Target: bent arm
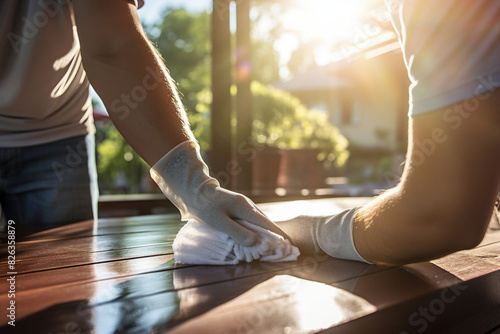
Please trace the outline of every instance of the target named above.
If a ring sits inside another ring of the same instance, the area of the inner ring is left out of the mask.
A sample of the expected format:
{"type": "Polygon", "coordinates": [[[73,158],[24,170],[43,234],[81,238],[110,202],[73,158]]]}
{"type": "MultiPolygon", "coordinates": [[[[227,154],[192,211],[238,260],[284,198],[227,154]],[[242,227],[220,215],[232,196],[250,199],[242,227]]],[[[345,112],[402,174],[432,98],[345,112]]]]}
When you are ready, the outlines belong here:
{"type": "Polygon", "coordinates": [[[175,86],[160,56],[146,37],[136,13],[136,7],[123,0],[75,0],[73,4],[76,24],[81,45],[81,50],[84,66],[90,81],[103,101],[114,124],[134,150],[151,166],[153,165],[177,144],[194,138],[189,127],[185,112],[175,86]]]}
{"type": "Polygon", "coordinates": [[[356,247],[363,258],[375,263],[398,264],[434,259],[457,251],[474,247],[482,240],[488,225],[497,194],[500,189],[500,113],[497,108],[500,103],[500,89],[478,97],[473,97],[474,101],[467,101],[426,114],[413,117],[410,121],[410,140],[407,161],[401,182],[397,187],[380,196],[357,212],[354,223],[354,239],[356,247]],[[476,101],[479,106],[474,110],[469,112],[462,106],[471,104],[476,101]]]}
{"type": "Polygon", "coordinates": [[[346,212],[334,216],[322,217],[300,216],[277,224],[294,240],[302,253],[324,252],[334,257],[361,260],[355,256],[346,256],[346,251],[350,254],[358,253],[362,260],[374,263],[394,265],[431,260],[461,250],[474,247],[482,240],[488,225],[497,194],[500,190],[500,114],[497,107],[500,103],[500,89],[483,96],[476,111],[468,113],[450,114],[449,107],[410,119],[410,138],[408,159],[402,179],[398,186],[377,197],[367,205],[356,209],[354,216],[349,221],[352,225],[352,233],[342,230],[343,218],[336,219],[346,212]]]}
{"type": "Polygon", "coordinates": [[[155,180],[165,194],[181,211],[218,230],[226,233],[241,245],[251,245],[259,240],[256,234],[237,222],[238,218],[287,237],[285,233],[260,212],[252,201],[244,196],[219,187],[218,182],[211,178],[199,152],[199,148],[194,142],[194,137],[189,127],[186,115],[175,86],[162,60],[145,35],[138,19],[135,6],[123,0],[74,0],[74,14],[80,40],[84,66],[91,82],[102,99],[115,125],[135,151],[151,166],[155,180]]]}

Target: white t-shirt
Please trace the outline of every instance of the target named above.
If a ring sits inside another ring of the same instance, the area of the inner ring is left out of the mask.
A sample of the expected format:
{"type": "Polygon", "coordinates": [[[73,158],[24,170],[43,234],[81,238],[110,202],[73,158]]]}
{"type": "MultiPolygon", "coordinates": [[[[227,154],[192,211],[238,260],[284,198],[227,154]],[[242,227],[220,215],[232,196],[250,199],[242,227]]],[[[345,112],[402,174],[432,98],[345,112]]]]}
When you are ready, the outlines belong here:
{"type": "MultiPolygon", "coordinates": [[[[82,65],[82,60],[77,32],[72,13],[72,4],[70,0],[0,0],[0,147],[19,147],[37,145],[89,133],[94,131],[89,83],[82,65]]],[[[138,2],[133,0],[124,0],[130,2],[138,2]]]]}
{"type": "Polygon", "coordinates": [[[395,27],[399,37],[410,79],[412,83],[410,87],[410,115],[420,114],[448,106],[474,96],[483,94],[500,87],[500,0],[386,0],[395,27]]]}

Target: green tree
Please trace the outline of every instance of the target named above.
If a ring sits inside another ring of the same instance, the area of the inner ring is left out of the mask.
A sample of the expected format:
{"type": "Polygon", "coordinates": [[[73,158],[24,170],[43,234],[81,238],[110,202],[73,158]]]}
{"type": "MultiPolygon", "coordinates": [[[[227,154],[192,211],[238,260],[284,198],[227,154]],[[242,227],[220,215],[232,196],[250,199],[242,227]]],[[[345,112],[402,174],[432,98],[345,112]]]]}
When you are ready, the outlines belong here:
{"type": "Polygon", "coordinates": [[[197,94],[205,88],[210,87],[210,52],[211,48],[210,33],[210,14],[206,12],[194,13],[189,12],[182,8],[177,9],[167,8],[164,14],[163,21],[147,29],[152,32],[156,31],[160,33],[150,33],[150,38],[155,45],[162,56],[173,78],[177,81],[179,90],[183,96],[183,102],[188,112],[196,112],[197,98],[197,94]]]}
{"type": "MultiPolygon", "coordinates": [[[[210,61],[211,43],[210,36],[211,22],[211,14],[206,12],[192,13],[181,8],[177,9],[167,8],[162,22],[150,27],[146,27],[151,39],[163,57],[166,65],[169,69],[172,76],[178,83],[178,87],[183,97],[184,105],[189,113],[204,112],[204,110],[197,109],[198,104],[199,92],[211,86],[211,65],[210,61]]],[[[267,84],[273,83],[279,80],[279,55],[274,47],[274,43],[279,37],[281,29],[278,24],[264,32],[255,28],[252,33],[252,75],[254,80],[267,84]]],[[[262,17],[263,10],[257,11],[252,24],[257,27],[262,17]]],[[[259,4],[256,9],[260,8],[259,4]]]]}
{"type": "MultiPolygon", "coordinates": [[[[211,14],[206,12],[192,13],[180,8],[176,9],[166,8],[162,22],[146,28],[152,41],[160,52],[172,76],[177,82],[194,134],[200,142],[202,149],[207,149],[209,145],[210,129],[211,77],[211,37],[210,32],[211,24],[211,14]]],[[[255,30],[252,36],[252,57],[253,79],[268,84],[279,81],[279,73],[278,54],[274,47],[274,42],[278,39],[280,32],[279,24],[263,33],[255,30]]],[[[263,9],[259,14],[253,18],[253,25],[257,24],[262,17],[263,9]]]]}
{"type": "Polygon", "coordinates": [[[148,172],[149,167],[144,161],[130,146],[124,139],[113,124],[96,123],[96,131],[98,162],[99,182],[105,185],[109,193],[124,192],[136,193],[140,192],[140,188],[143,175],[148,172]],[[120,177],[128,182],[118,189],[115,182],[120,177]]]}
{"type": "Polygon", "coordinates": [[[270,4],[266,3],[255,3],[252,8],[251,16],[252,22],[251,40],[252,46],[252,79],[265,84],[272,84],[280,80],[280,69],[279,60],[280,56],[275,46],[277,40],[281,37],[283,30],[279,20],[274,20],[273,24],[264,29],[262,27],[264,22],[268,21],[275,16],[270,16],[272,12],[269,11],[270,4]]]}
{"type": "MultiPolygon", "coordinates": [[[[258,82],[253,80],[251,87],[253,97],[254,115],[252,136],[255,145],[260,145],[276,147],[282,149],[301,149],[305,148],[320,149],[321,153],[318,158],[328,166],[332,164],[338,167],[343,167],[349,156],[348,141],[337,128],[329,123],[326,114],[317,110],[310,110],[296,97],[289,93],[258,82]]],[[[197,115],[196,123],[200,132],[196,133],[202,147],[207,149],[209,144],[200,139],[208,138],[202,134],[208,132],[210,122],[206,112],[197,115]]],[[[210,101],[210,91],[200,92],[199,106],[201,110],[208,110],[210,101]]],[[[233,85],[232,94],[236,94],[236,87],[233,85]]]]}
{"type": "Polygon", "coordinates": [[[326,166],[334,164],[338,167],[343,167],[349,156],[348,141],[337,128],[329,123],[326,114],[320,111],[308,109],[300,100],[289,93],[257,82],[252,82],[252,93],[254,97],[255,117],[253,124],[253,136],[257,145],[264,145],[277,147],[283,149],[300,149],[309,148],[322,150],[318,160],[324,161],[326,166]]]}

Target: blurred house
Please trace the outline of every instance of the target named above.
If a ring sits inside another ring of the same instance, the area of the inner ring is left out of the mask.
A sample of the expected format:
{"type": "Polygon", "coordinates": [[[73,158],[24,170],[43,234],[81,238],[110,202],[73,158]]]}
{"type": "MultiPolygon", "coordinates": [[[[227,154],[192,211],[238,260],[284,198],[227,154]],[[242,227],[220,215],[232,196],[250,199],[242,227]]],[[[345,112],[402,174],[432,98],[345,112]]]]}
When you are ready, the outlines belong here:
{"type": "Polygon", "coordinates": [[[404,143],[407,139],[408,88],[409,82],[401,51],[397,40],[393,39],[382,45],[378,45],[362,52],[354,58],[349,58],[345,60],[327,65],[314,67],[305,72],[297,74],[290,81],[274,84],[275,87],[289,92],[298,97],[306,105],[310,108],[322,110],[328,114],[330,122],[339,128],[343,135],[347,137],[352,145],[367,149],[385,149],[392,150],[397,149],[400,143],[404,143]]]}

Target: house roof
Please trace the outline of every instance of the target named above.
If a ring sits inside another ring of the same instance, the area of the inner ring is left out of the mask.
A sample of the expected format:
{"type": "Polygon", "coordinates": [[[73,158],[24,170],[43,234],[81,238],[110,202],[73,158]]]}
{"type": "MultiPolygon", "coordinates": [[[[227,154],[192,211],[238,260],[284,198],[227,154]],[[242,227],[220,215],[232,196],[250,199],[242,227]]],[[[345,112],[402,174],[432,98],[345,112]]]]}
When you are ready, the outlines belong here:
{"type": "Polygon", "coordinates": [[[309,69],[308,71],[296,74],[291,80],[284,82],[280,82],[273,85],[276,88],[291,92],[306,91],[347,87],[351,86],[349,81],[333,76],[329,73],[328,66],[320,66],[309,69]]]}
{"type": "Polygon", "coordinates": [[[366,69],[369,62],[385,60],[388,55],[396,54],[400,57],[401,50],[398,41],[393,38],[386,38],[379,43],[369,48],[352,59],[346,59],[338,62],[334,62],[324,66],[316,66],[295,75],[288,81],[276,83],[272,86],[290,92],[299,92],[334,89],[355,86],[358,79],[367,75],[366,69]]]}

